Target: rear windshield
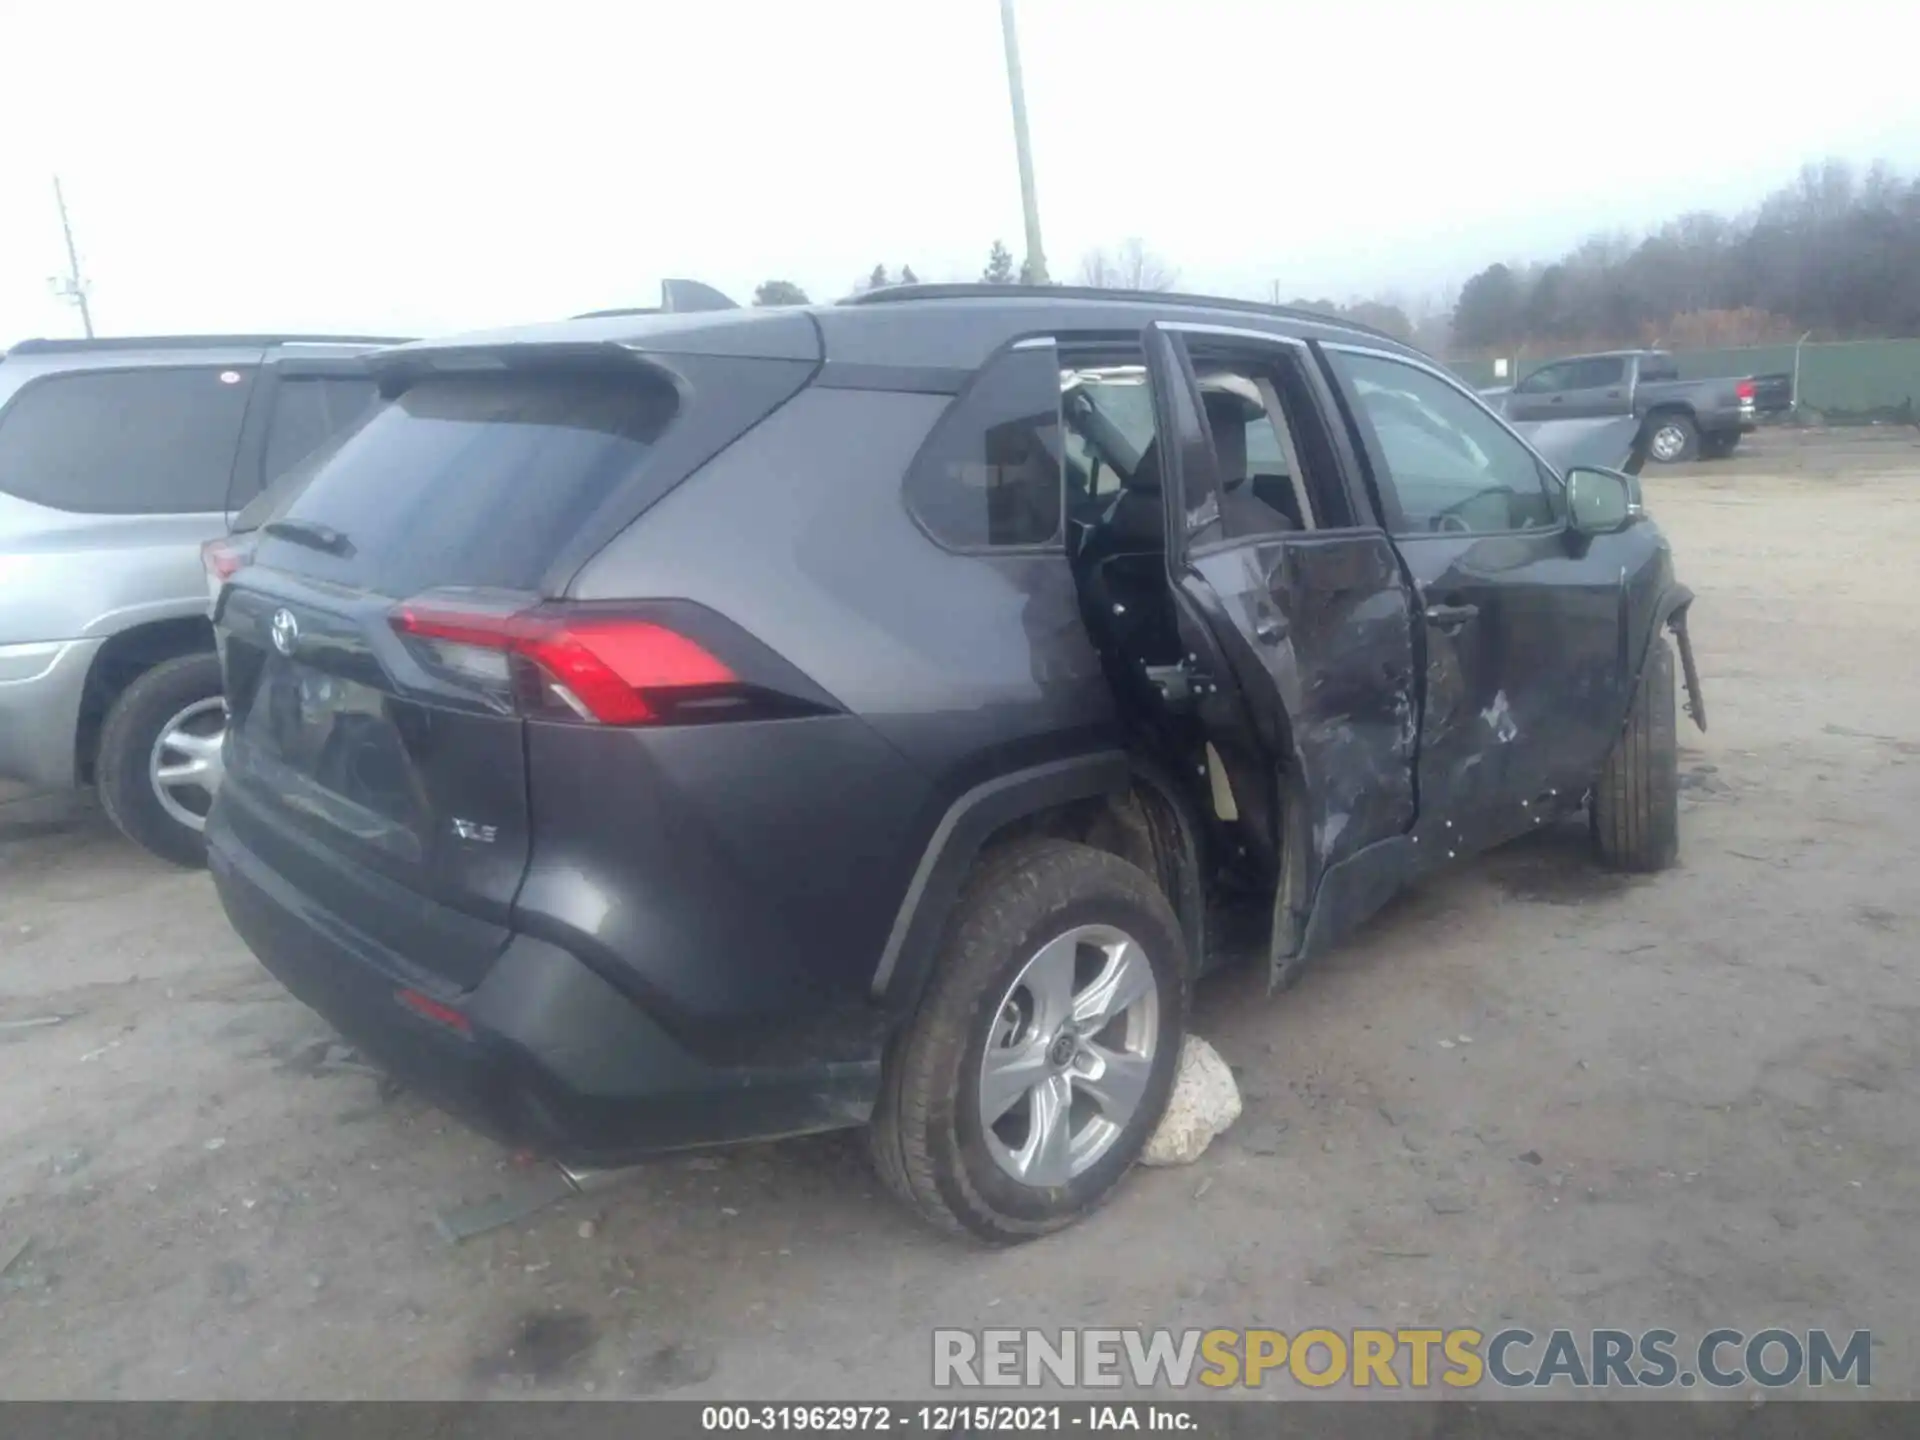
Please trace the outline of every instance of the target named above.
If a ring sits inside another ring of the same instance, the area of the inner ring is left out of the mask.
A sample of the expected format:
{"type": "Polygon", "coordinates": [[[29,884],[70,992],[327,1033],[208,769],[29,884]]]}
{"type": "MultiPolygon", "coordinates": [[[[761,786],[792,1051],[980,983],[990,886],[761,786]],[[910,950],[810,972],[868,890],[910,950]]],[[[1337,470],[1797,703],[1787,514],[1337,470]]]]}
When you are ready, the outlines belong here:
{"type": "Polygon", "coordinates": [[[347,438],[285,504],[256,552],[259,563],[398,597],[439,586],[473,586],[535,591],[543,574],[594,510],[639,467],[673,418],[676,398],[669,384],[642,372],[577,370],[435,377],[419,381],[347,438]]]}

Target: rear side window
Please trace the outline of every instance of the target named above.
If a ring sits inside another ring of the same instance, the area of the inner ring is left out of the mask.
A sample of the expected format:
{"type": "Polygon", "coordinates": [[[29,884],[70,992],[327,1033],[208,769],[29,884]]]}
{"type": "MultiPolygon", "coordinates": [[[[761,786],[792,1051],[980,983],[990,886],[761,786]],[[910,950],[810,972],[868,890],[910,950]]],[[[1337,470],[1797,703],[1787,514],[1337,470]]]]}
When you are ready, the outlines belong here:
{"type": "Polygon", "coordinates": [[[267,486],[318,451],[329,439],[361,421],[377,402],[377,389],[371,377],[335,376],[285,376],[275,391],[274,411],[267,434],[262,481],[267,486]]]}
{"type": "Polygon", "coordinates": [[[277,518],[287,533],[266,532],[256,558],[262,563],[398,597],[441,586],[471,586],[533,591],[563,547],[604,500],[639,468],[675,416],[676,396],[666,380],[635,371],[562,370],[435,377],[419,381],[375,414],[325,458],[277,518]],[[302,538],[298,521],[331,540],[317,544],[302,538]]]}
{"type": "Polygon", "coordinates": [[[964,550],[1045,545],[1060,539],[1064,484],[1060,415],[1060,374],[1057,353],[1051,346],[1006,351],[989,362],[941,417],[907,474],[904,491],[908,508],[935,540],[949,548],[964,550]]]}
{"type": "Polygon", "coordinates": [[[31,502],[71,512],[110,514],[223,512],[253,372],[251,368],[181,367],[143,370],[109,370],[48,376],[24,386],[0,417],[0,490],[31,502]]]}

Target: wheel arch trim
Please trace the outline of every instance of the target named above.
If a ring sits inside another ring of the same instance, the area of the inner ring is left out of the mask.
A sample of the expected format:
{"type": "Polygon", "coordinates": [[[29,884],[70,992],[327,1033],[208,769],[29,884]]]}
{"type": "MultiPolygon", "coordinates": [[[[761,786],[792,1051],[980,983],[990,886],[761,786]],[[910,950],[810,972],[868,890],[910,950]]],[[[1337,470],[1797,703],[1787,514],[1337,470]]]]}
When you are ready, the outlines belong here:
{"type": "Polygon", "coordinates": [[[975,785],[951,802],[929,838],[904,894],[870,983],[871,998],[891,1005],[911,1003],[932,967],[942,927],[978,854],[989,838],[1009,822],[1072,802],[1127,792],[1134,774],[1127,753],[1117,749],[1092,752],[1014,770],[975,785]]]}
{"type": "Polygon", "coordinates": [[[1687,628],[1687,617],[1696,596],[1688,586],[1675,582],[1663,589],[1652,606],[1644,634],[1637,636],[1622,635],[1622,646],[1637,640],[1637,656],[1633,663],[1631,683],[1625,690],[1627,705],[1620,718],[1622,728],[1628,723],[1632,705],[1644,682],[1647,666],[1663,629],[1672,629],[1679,650],[1690,715],[1702,731],[1706,729],[1704,705],[1698,673],[1687,628]]]}

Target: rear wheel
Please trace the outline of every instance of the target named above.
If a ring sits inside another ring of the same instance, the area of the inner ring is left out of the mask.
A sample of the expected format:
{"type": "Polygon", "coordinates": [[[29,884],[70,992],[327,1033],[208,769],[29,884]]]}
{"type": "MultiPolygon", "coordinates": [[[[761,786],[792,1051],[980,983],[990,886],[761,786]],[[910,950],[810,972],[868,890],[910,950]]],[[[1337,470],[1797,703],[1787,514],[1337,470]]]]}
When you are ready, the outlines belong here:
{"type": "Polygon", "coordinates": [[[1684,413],[1675,412],[1657,415],[1652,420],[1652,432],[1649,442],[1649,452],[1652,458],[1661,463],[1680,463],[1698,458],[1700,448],[1700,436],[1693,419],[1684,413]]]}
{"type": "Polygon", "coordinates": [[[1737,447],[1741,438],[1740,432],[1720,432],[1702,436],[1700,442],[1700,454],[1704,459],[1723,459],[1731,455],[1737,447]]]}
{"type": "Polygon", "coordinates": [[[1624,728],[1608,756],[1590,805],[1590,827],[1599,855],[1606,864],[1619,870],[1649,872],[1667,869],[1678,857],[1679,782],[1674,661],[1671,647],[1662,634],[1653,639],[1638,689],[1624,728]]]}
{"type": "Polygon", "coordinates": [[[914,1018],[891,1048],[870,1135],[877,1170],[900,1198],[939,1228],[996,1243],[1012,1243],[1063,1228],[1094,1209],[1115,1190],[1162,1116],[1173,1084],[1185,1019],[1187,956],[1172,910],[1152,878],[1114,855],[1072,842],[1044,839],[1008,847],[980,866],[959,900],[935,974],[914,1018]]]}
{"type": "Polygon", "coordinates": [[[102,728],[95,780],[104,810],[122,833],[154,854],[185,867],[205,864],[204,824],[222,774],[221,747],[226,723],[220,664],[216,655],[199,653],[164,662],[141,674],[116,700],[102,728]]]}

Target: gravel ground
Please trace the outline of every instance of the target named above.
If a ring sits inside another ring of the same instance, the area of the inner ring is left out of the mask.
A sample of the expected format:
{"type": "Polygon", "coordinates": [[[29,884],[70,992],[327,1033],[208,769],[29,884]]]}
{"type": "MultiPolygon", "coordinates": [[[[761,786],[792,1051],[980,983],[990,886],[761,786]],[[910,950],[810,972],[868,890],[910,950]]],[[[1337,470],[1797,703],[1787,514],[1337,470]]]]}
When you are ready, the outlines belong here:
{"type": "Polygon", "coordinates": [[[1920,445],[1907,433],[1766,437],[1732,462],[1652,475],[1647,490],[1689,584],[1713,732],[1683,726],[1684,832],[1681,868],[1637,882],[1596,871],[1578,832],[1536,836],[1409,893],[1292,993],[1269,998],[1256,966],[1205,986],[1194,1023],[1238,1070],[1247,1113],[1193,1168],[1138,1173],[1111,1206],[1079,1229],[1012,1252],[982,1253],[926,1234],[881,1196],[853,1139],[834,1136],[661,1163],[455,1247],[436,1233],[435,1212],[540,1184],[546,1176],[379,1083],[253,963],[224,923],[205,877],[171,870],[118,841],[92,808],[16,800],[0,807],[0,1397],[320,1398],[522,1394],[835,1397],[927,1394],[934,1325],[1528,1325],[1874,1329],[1876,1394],[1920,1395],[1920,1250],[1910,1238],[1920,1209],[1916,845],[1920,837],[1920,445]]]}

